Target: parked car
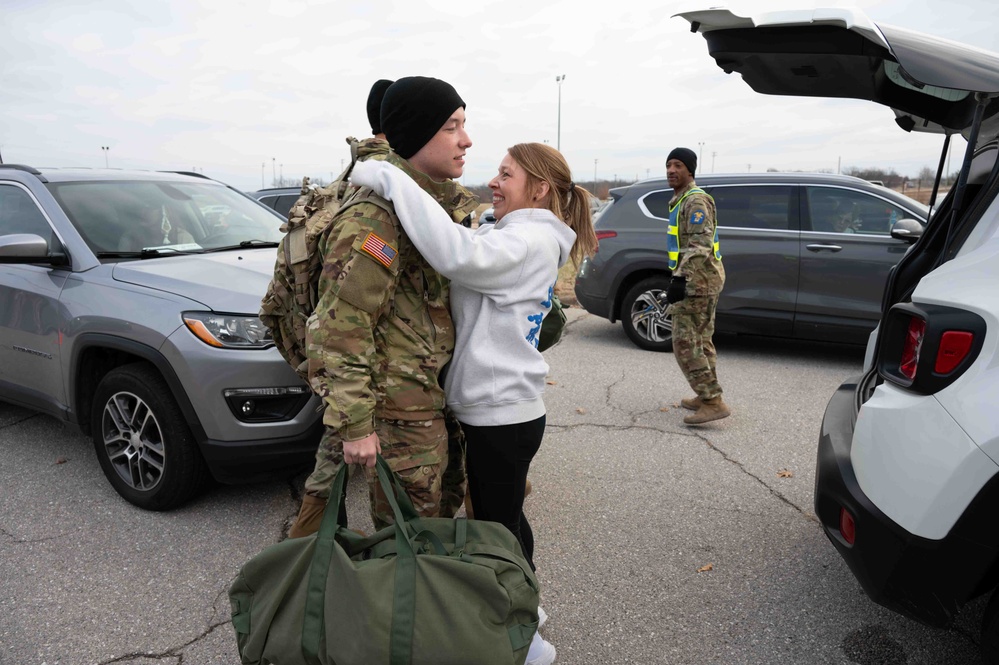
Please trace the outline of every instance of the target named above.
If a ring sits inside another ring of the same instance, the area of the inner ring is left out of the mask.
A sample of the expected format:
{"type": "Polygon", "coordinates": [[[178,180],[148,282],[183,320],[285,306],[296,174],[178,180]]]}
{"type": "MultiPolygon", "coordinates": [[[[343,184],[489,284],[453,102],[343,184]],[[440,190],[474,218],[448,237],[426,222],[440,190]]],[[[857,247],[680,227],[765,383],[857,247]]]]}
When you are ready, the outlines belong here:
{"type": "Polygon", "coordinates": [[[279,354],[257,315],[274,266],[280,233],[278,216],[234,189],[205,177],[157,172],[81,169],[41,169],[9,164],[0,166],[0,400],[43,412],[78,427],[91,436],[101,467],[115,490],[128,501],[145,509],[164,510],[179,506],[200,492],[211,480],[240,483],[306,464],[313,457],[322,429],[318,400],[279,354]]]}
{"type": "Polygon", "coordinates": [[[481,226],[485,224],[492,224],[496,222],[495,213],[494,215],[494,210],[491,206],[483,212],[478,218],[478,225],[481,226]]]}
{"type": "Polygon", "coordinates": [[[999,335],[999,177],[999,122],[999,55],[886,25],[877,25],[859,11],[825,10],[774,13],[754,20],[721,9],[681,14],[707,39],[709,52],[726,72],[738,72],[755,90],[771,94],[866,98],[891,107],[902,129],[944,133],[942,154],[946,154],[950,134],[959,133],[969,141],[957,183],[939,205],[919,241],[900,260],[887,281],[878,326],[869,338],[864,373],[845,382],[830,399],[822,422],[816,467],[815,510],[824,530],[871,600],[931,626],[948,627],[964,603],[989,593],[979,641],[985,663],[999,663],[999,531],[994,526],[999,507],[999,335]]]}
{"type": "Polygon", "coordinates": [[[252,197],[275,211],[283,220],[287,220],[288,214],[295,202],[301,194],[301,186],[294,187],[285,187],[267,188],[247,193],[252,197]]]}
{"type": "MultiPolygon", "coordinates": [[[[696,183],[715,198],[726,282],[717,306],[716,331],[863,344],[879,319],[882,290],[890,270],[921,232],[929,209],[913,199],[858,178],[832,174],[764,173],[760,174],[695,175],[696,183]],[[905,228],[910,232],[905,240],[890,235],[905,228]]],[[[665,178],[653,178],[611,191],[612,200],[594,221],[600,246],[596,254],[580,263],[574,292],[583,309],[614,322],[620,320],[628,337],[643,350],[667,351],[672,349],[672,322],[658,296],[666,290],[670,279],[666,242],[669,200],[675,195],[665,178]]]]}

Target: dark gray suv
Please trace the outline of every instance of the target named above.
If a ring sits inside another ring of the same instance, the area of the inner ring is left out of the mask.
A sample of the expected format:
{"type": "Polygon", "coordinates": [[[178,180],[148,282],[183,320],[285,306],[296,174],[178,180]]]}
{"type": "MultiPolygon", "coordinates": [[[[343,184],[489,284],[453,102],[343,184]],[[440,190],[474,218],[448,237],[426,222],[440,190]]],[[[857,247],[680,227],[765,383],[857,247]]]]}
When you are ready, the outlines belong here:
{"type": "Polygon", "coordinates": [[[140,171],[35,168],[0,164],[0,400],[46,413],[90,433],[102,469],[117,492],[128,501],[145,509],[163,510],[179,506],[207,486],[210,478],[226,482],[251,481],[280,469],[301,467],[312,460],[322,430],[320,402],[279,354],[257,314],[273,270],[282,222],[278,216],[235,189],[202,176],[140,171]]]}
{"type": "MultiPolygon", "coordinates": [[[[696,183],[712,195],[717,203],[720,245],[727,278],[716,314],[716,331],[863,344],[879,320],[882,293],[889,271],[921,233],[930,209],[911,198],[855,177],[827,174],[767,173],[696,176],[696,183]]],[[[641,348],[665,352],[672,349],[671,322],[657,296],[665,290],[670,278],[666,248],[668,204],[674,192],[662,177],[611,190],[612,202],[601,211],[595,223],[599,242],[598,252],[579,266],[574,293],[583,309],[614,322],[621,319],[626,335],[641,348]]]]}
{"type": "Polygon", "coordinates": [[[277,212],[282,218],[287,219],[289,213],[292,207],[301,195],[301,187],[298,186],[294,187],[283,187],[267,188],[248,193],[248,195],[277,212]]]}

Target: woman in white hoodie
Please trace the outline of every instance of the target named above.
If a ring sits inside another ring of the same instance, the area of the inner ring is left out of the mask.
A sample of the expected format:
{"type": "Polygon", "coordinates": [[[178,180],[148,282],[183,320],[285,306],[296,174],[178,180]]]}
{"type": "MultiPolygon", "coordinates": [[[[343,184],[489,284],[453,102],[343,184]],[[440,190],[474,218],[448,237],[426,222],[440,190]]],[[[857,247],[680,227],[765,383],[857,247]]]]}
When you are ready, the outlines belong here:
{"type": "Polygon", "coordinates": [[[354,184],[367,186],[391,201],[409,238],[428,262],[451,282],[451,309],[457,345],[444,382],[447,406],[456,414],[466,437],[468,484],[476,518],[504,523],[518,539],[533,569],[534,537],[523,510],[525,485],[531,460],[539,449],[545,428],[545,408],[542,397],[549,367],[537,347],[543,317],[549,312],[559,268],[571,258],[575,263],[594,252],[597,244],[587,190],[573,184],[570,170],[562,154],[546,144],[526,143],[512,146],[501,162],[497,176],[490,181],[496,223],[473,230],[454,223],[445,210],[407,175],[387,162],[370,160],[356,164],[351,179],[354,184]]]}

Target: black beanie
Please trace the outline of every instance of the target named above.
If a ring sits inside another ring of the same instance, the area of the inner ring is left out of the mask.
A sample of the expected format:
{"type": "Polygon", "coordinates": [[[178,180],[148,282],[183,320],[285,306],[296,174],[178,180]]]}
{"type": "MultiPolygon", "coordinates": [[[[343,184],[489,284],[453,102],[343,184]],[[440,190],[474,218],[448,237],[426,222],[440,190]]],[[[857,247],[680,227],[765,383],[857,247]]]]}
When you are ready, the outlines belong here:
{"type": "Polygon", "coordinates": [[[368,120],[371,128],[372,134],[378,134],[382,133],[380,119],[380,109],[382,100],[386,90],[394,81],[384,79],[380,79],[373,84],[370,90],[367,100],[366,108],[368,120]]]}
{"type": "Polygon", "coordinates": [[[456,109],[465,107],[465,103],[451,85],[441,80],[427,77],[406,77],[398,80],[386,90],[382,103],[380,116],[382,129],[390,146],[401,157],[409,159],[433,138],[456,109]]]}
{"type": "Polygon", "coordinates": [[[667,158],[667,162],[673,159],[676,159],[682,162],[687,168],[691,175],[695,174],[697,162],[697,155],[690,149],[682,147],[677,147],[670,152],[667,158]]]}

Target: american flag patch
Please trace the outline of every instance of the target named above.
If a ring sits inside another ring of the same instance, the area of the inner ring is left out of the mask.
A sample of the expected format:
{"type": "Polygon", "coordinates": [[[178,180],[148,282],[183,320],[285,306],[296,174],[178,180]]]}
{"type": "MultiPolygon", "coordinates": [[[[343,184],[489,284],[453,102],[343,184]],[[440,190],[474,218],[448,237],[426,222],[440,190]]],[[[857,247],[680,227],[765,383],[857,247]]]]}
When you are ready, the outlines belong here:
{"type": "Polygon", "coordinates": [[[380,263],[389,268],[397,255],[397,251],[373,232],[368,234],[361,246],[361,250],[371,256],[380,263]]]}

